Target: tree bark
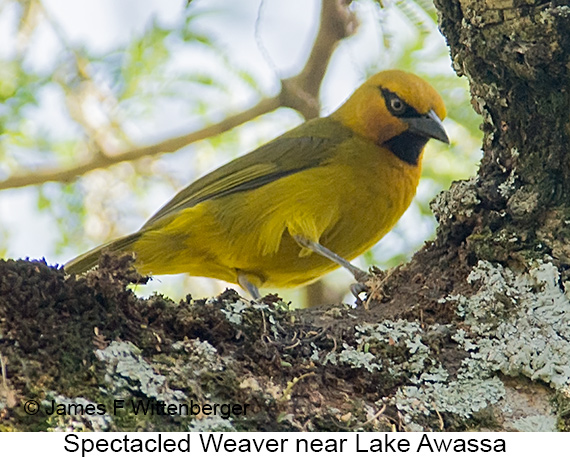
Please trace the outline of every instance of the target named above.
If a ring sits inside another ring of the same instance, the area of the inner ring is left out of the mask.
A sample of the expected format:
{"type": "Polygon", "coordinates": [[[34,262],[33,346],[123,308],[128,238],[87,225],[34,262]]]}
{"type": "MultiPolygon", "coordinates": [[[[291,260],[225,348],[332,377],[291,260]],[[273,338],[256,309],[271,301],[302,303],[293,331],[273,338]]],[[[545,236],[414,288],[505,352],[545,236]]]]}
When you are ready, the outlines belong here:
{"type": "Polygon", "coordinates": [[[569,88],[570,10],[565,2],[497,0],[451,2],[436,0],[441,16],[441,28],[449,44],[454,66],[459,75],[466,75],[470,82],[473,106],[483,117],[484,155],[474,188],[480,202],[470,218],[463,223],[470,226],[468,239],[476,259],[505,262],[512,266],[528,266],[531,259],[550,261],[561,271],[563,281],[567,279],[570,260],[570,233],[568,228],[570,195],[570,154],[568,149],[570,101],[569,88]]]}

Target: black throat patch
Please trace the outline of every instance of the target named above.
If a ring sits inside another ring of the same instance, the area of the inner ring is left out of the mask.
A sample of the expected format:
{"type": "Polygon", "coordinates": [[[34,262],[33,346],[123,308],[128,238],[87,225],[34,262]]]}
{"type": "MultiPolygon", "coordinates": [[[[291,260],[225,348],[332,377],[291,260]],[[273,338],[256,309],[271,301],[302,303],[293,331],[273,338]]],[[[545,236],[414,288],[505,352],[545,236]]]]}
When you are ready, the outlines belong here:
{"type": "Polygon", "coordinates": [[[429,139],[424,136],[419,135],[406,131],[382,144],[387,147],[399,158],[409,164],[414,166],[418,166],[419,157],[424,147],[429,139]]]}

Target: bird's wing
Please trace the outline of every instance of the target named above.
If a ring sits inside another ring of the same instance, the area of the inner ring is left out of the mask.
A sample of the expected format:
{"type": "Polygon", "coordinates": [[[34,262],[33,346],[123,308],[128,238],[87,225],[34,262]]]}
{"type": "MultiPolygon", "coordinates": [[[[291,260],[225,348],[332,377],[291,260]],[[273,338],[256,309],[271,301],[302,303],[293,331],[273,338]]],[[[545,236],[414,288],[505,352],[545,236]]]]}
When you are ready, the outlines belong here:
{"type": "Polygon", "coordinates": [[[194,182],[179,193],[146,222],[142,229],[148,228],[158,221],[182,210],[194,206],[203,201],[257,188],[284,177],[319,165],[331,157],[331,151],[353,134],[338,122],[325,118],[320,118],[306,123],[251,152],[236,159],[194,182]]]}

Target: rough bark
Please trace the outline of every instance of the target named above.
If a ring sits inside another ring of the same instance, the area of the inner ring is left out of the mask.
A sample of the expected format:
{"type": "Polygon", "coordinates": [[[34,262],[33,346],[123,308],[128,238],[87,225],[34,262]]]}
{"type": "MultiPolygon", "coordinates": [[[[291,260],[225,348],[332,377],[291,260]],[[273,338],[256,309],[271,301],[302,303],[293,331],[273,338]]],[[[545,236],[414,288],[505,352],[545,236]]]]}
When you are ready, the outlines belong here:
{"type": "Polygon", "coordinates": [[[275,297],[266,297],[264,303],[251,305],[230,291],[207,301],[188,298],[177,305],[162,296],[140,301],[125,287],[131,280],[140,281],[124,259],[107,258],[99,270],[77,279],[40,263],[0,262],[0,348],[5,373],[0,395],[2,429],[61,429],[67,427],[106,430],[420,430],[547,430],[566,429],[570,380],[570,180],[569,126],[570,8],[560,3],[528,0],[438,1],[442,32],[447,37],[456,70],[470,79],[474,108],[484,116],[484,157],[477,177],[455,184],[432,204],[440,223],[436,240],[426,245],[410,263],[371,283],[369,310],[338,305],[291,312],[275,297]],[[127,410],[115,415],[26,415],[21,408],[26,399],[55,400],[59,403],[103,403],[109,410],[115,398],[163,401],[170,403],[248,403],[251,408],[246,415],[219,416],[137,415],[127,410]]]}

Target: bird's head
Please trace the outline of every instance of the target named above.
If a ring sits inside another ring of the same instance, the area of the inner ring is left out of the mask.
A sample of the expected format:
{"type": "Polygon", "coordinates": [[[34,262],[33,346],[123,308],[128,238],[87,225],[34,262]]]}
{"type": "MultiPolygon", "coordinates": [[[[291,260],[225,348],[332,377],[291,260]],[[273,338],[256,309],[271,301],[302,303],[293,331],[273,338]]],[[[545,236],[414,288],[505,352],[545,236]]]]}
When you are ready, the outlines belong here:
{"type": "Polygon", "coordinates": [[[450,143],[442,122],[446,115],[444,103],[441,97],[433,87],[424,80],[413,74],[398,70],[389,70],[378,73],[370,78],[361,86],[354,93],[331,117],[342,123],[357,133],[380,145],[388,147],[404,161],[416,164],[426,142],[431,138],[450,143]]]}

